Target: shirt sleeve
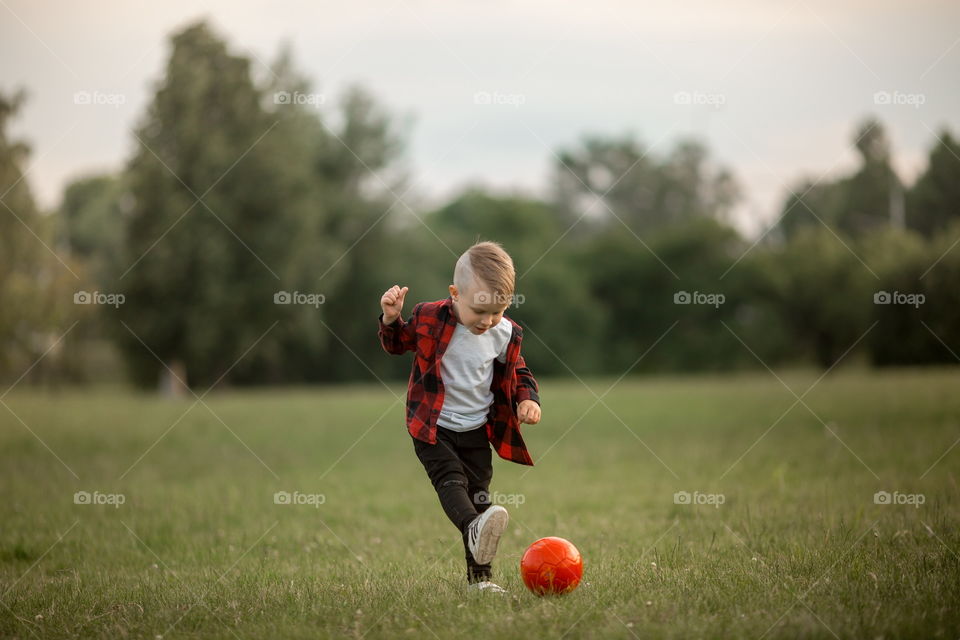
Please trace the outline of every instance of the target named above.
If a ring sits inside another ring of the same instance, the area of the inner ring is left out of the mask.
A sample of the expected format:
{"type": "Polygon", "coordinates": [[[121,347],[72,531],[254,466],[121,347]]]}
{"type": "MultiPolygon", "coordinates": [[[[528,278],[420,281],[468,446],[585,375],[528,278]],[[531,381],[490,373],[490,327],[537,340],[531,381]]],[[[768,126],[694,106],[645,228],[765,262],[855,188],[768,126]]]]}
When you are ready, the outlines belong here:
{"type": "Polygon", "coordinates": [[[380,314],[378,323],[379,327],[378,333],[382,347],[388,353],[398,355],[416,348],[416,335],[415,331],[418,319],[418,311],[423,303],[418,303],[414,308],[410,319],[406,322],[400,316],[392,323],[388,325],[383,323],[383,313],[380,314]]]}

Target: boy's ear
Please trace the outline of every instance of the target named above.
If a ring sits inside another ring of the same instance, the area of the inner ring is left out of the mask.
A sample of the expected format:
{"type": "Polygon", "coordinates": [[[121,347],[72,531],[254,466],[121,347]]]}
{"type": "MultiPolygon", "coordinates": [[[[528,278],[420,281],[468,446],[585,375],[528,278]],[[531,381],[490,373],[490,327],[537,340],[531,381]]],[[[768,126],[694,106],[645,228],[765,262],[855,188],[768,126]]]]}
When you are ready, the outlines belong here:
{"type": "Polygon", "coordinates": [[[450,295],[455,299],[458,297],[459,293],[457,288],[455,285],[451,284],[448,288],[450,295]]]}

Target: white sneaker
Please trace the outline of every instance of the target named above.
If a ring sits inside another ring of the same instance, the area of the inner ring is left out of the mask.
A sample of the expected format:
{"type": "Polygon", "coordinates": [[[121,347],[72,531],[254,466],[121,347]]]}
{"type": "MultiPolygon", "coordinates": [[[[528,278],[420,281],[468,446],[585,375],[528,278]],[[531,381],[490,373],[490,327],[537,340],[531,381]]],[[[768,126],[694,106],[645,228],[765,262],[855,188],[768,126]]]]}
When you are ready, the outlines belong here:
{"type": "Polygon", "coordinates": [[[490,507],[476,518],[468,527],[468,547],[476,562],[482,565],[489,564],[495,557],[499,540],[509,521],[509,515],[506,509],[499,505],[495,505],[490,507]]]}
{"type": "Polygon", "coordinates": [[[488,581],[482,581],[477,583],[473,583],[468,586],[468,590],[473,592],[506,594],[507,591],[495,583],[488,581]]]}

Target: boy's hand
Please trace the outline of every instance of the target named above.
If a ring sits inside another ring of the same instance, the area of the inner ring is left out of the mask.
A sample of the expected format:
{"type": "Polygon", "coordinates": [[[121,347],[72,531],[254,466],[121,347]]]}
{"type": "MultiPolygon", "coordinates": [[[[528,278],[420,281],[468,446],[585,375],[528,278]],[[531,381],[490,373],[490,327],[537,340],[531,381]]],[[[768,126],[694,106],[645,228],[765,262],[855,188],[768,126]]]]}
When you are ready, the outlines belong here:
{"type": "Polygon", "coordinates": [[[530,424],[535,424],[539,422],[541,417],[541,408],[535,401],[527,399],[519,403],[517,410],[518,422],[530,424]]]}
{"type": "Polygon", "coordinates": [[[383,313],[383,322],[388,325],[394,322],[401,314],[405,295],[408,291],[408,287],[401,288],[396,284],[383,294],[380,302],[383,313]]]}

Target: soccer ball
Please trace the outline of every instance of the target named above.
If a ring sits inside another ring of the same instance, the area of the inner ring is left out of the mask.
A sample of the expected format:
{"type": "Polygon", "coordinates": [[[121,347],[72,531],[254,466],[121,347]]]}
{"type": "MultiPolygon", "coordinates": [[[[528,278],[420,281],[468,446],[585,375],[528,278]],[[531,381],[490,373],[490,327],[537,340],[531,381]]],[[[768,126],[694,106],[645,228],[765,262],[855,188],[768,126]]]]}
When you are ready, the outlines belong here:
{"type": "Polygon", "coordinates": [[[527,588],[537,595],[569,593],[575,589],[581,580],[583,571],[583,563],[581,555],[577,548],[567,540],[557,537],[547,537],[538,540],[529,546],[521,558],[520,567],[521,576],[527,588]]]}

